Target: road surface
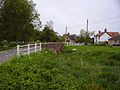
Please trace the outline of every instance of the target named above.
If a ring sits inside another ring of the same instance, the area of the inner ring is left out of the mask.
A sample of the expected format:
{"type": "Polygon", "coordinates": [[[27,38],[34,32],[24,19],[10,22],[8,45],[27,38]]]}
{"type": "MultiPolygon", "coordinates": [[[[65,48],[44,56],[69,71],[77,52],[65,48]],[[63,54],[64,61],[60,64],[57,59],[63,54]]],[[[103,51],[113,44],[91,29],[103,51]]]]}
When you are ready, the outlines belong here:
{"type": "Polygon", "coordinates": [[[16,49],[14,49],[10,50],[0,51],[0,63],[2,63],[6,61],[10,58],[16,55],[16,49]]]}

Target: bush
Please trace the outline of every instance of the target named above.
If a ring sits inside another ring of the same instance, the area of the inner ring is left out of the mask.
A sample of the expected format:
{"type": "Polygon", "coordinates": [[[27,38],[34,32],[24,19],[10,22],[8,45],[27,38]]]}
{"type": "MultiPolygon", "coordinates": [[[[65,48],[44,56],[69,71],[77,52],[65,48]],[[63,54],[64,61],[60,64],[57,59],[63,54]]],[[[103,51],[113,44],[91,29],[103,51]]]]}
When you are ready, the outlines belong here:
{"type": "Polygon", "coordinates": [[[0,41],[0,50],[4,50],[9,49],[9,44],[5,39],[4,41],[0,41]]]}

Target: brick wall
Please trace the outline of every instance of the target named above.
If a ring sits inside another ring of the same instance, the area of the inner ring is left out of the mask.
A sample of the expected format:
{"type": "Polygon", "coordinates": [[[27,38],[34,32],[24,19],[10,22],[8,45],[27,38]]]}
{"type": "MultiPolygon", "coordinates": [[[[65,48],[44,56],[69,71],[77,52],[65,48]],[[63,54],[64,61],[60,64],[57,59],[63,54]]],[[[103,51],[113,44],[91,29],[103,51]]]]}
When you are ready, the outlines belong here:
{"type": "Polygon", "coordinates": [[[56,52],[61,52],[62,51],[64,47],[64,43],[54,42],[56,43],[42,43],[41,48],[43,49],[47,49],[52,50],[56,52]]]}
{"type": "Polygon", "coordinates": [[[116,43],[120,43],[120,40],[109,40],[108,43],[110,45],[112,45],[116,43]]]}
{"type": "Polygon", "coordinates": [[[113,40],[109,40],[108,43],[110,45],[112,45],[116,42],[113,40]]]}

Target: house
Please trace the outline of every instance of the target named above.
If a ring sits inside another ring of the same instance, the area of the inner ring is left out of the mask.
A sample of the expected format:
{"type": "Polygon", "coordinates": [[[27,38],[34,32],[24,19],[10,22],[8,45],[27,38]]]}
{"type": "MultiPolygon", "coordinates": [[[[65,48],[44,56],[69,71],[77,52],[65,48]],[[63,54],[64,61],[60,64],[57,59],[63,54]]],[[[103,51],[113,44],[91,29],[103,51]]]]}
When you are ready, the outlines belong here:
{"type": "Polygon", "coordinates": [[[99,33],[98,34],[94,36],[94,43],[107,42],[108,42],[109,39],[117,35],[119,35],[119,32],[108,32],[106,28],[104,31],[104,32],[99,31],[99,33]]]}
{"type": "Polygon", "coordinates": [[[68,33],[65,38],[65,42],[67,42],[71,45],[74,45],[77,37],[76,34],[73,34],[71,35],[68,33]]]}
{"type": "Polygon", "coordinates": [[[114,44],[118,45],[119,44],[120,46],[120,35],[117,35],[113,37],[108,40],[108,44],[111,45],[116,45],[114,44]]]}

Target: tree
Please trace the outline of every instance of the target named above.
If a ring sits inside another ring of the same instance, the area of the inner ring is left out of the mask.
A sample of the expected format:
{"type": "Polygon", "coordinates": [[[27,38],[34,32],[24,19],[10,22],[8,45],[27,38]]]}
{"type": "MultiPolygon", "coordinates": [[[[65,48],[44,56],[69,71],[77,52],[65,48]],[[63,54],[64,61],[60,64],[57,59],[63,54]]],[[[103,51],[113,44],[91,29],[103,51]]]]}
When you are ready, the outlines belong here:
{"type": "Polygon", "coordinates": [[[3,40],[3,36],[2,23],[2,18],[1,11],[3,4],[3,0],[1,0],[0,3],[0,41],[3,40]]]}
{"type": "Polygon", "coordinates": [[[32,37],[31,35],[31,40],[36,42],[37,41],[41,41],[41,33],[42,35],[41,31],[37,30],[34,30],[33,35],[32,37]]]}
{"type": "Polygon", "coordinates": [[[46,42],[54,42],[58,41],[59,37],[58,39],[57,32],[56,33],[53,29],[53,22],[51,21],[49,22],[47,22],[47,24],[44,28],[41,34],[41,41],[46,42]]]}
{"type": "Polygon", "coordinates": [[[46,42],[54,42],[58,41],[58,37],[56,32],[53,30],[49,29],[49,27],[45,27],[42,32],[41,39],[41,41],[46,42]]]}
{"type": "Polygon", "coordinates": [[[60,43],[61,42],[65,42],[65,38],[68,36],[65,34],[61,35],[63,36],[58,36],[59,38],[60,43]]]}
{"type": "Polygon", "coordinates": [[[46,26],[50,28],[49,29],[53,30],[53,24],[54,22],[50,20],[50,21],[45,22],[47,23],[46,26]]]}
{"type": "Polygon", "coordinates": [[[83,29],[81,29],[80,32],[80,37],[78,41],[81,42],[87,42],[85,43],[91,42],[91,36],[93,36],[95,32],[94,31],[90,32],[83,29]]]}
{"type": "Polygon", "coordinates": [[[0,33],[1,31],[0,36],[4,38],[1,39],[5,40],[12,41],[27,41],[31,40],[31,36],[33,35],[34,29],[34,24],[33,26],[34,21],[38,19],[38,15],[39,16],[35,10],[35,5],[32,1],[24,0],[2,0],[3,2],[1,4],[0,13],[1,11],[0,16],[0,22],[1,20],[0,27],[0,33]]]}

